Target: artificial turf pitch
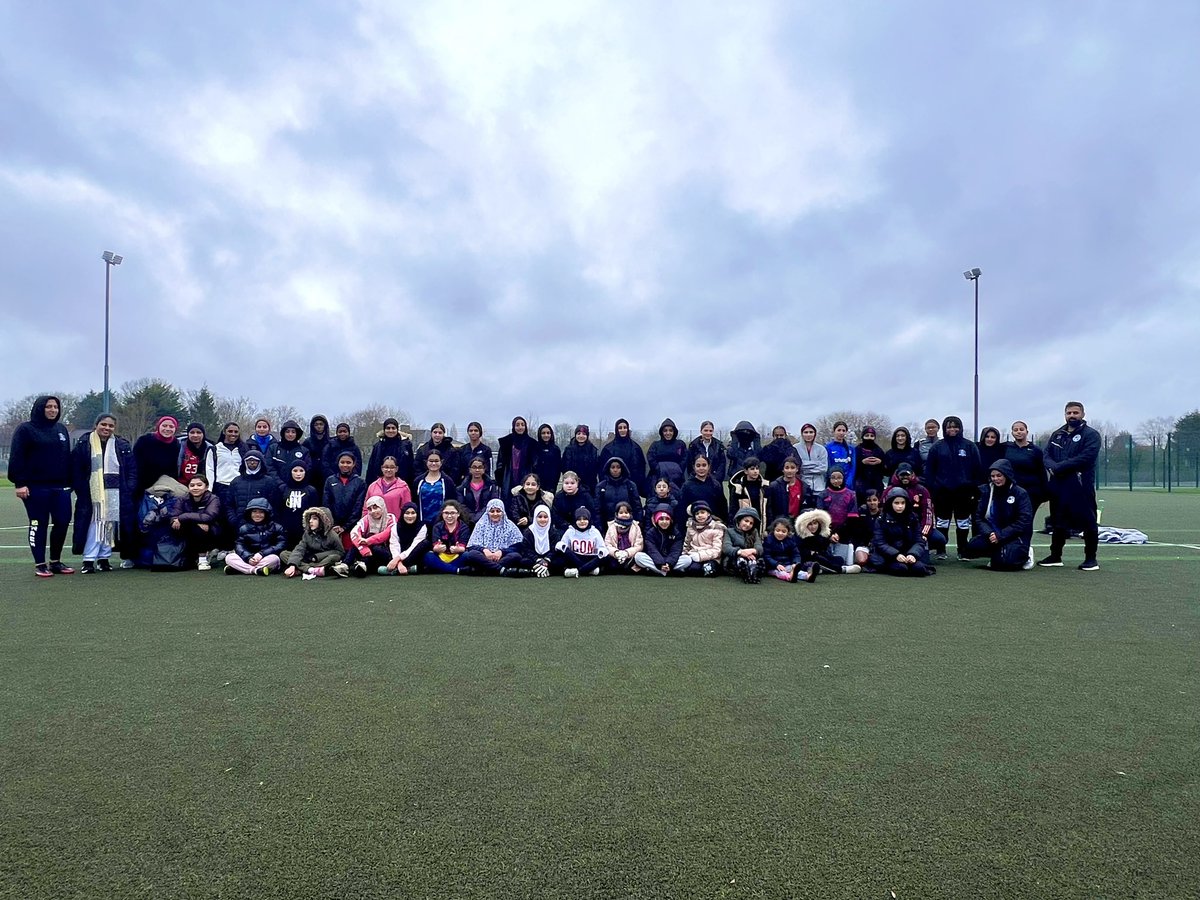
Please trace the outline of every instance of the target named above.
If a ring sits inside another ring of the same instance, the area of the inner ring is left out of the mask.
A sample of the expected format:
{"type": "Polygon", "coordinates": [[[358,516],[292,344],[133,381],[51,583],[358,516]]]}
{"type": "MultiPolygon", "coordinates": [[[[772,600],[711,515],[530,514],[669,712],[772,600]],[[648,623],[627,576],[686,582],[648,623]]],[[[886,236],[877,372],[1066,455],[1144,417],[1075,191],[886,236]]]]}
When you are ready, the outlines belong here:
{"type": "MultiPolygon", "coordinates": [[[[813,585],[614,577],[515,581],[436,577],[314,581],[132,572],[35,580],[18,530],[0,530],[0,706],[0,897],[85,897],[851,897],[1183,897],[1200,895],[1199,550],[1181,546],[1101,547],[1099,573],[1062,569],[1000,575],[949,562],[931,580],[828,576],[813,585]]],[[[1200,546],[1200,495],[1106,494],[1105,523],[1143,528],[1155,541],[1200,546]]],[[[20,523],[8,490],[0,510],[6,526],[20,523]]]]}

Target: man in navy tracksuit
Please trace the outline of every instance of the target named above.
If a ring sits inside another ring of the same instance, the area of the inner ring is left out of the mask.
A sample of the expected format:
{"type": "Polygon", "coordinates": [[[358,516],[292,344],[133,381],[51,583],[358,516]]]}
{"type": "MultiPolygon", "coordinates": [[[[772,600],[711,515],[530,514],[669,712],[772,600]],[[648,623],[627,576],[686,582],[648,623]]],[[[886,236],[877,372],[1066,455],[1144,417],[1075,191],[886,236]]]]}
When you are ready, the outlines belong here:
{"type": "Polygon", "coordinates": [[[1062,567],[1062,550],[1072,530],[1082,532],[1085,543],[1085,560],[1078,568],[1083,571],[1097,571],[1098,525],[1096,515],[1095,470],[1102,441],[1100,435],[1085,422],[1083,404],[1073,400],[1065,405],[1065,425],[1051,435],[1044,452],[1044,461],[1048,471],[1051,517],[1053,528],[1050,555],[1038,563],[1045,567],[1062,567]]]}

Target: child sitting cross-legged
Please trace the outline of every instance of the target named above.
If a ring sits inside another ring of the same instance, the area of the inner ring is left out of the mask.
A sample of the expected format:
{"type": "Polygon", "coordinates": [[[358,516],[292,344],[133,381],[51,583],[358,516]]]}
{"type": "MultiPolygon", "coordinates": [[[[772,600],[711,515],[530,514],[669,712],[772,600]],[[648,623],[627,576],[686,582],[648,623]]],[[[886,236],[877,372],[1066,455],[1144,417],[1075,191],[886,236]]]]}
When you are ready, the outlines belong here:
{"type": "Polygon", "coordinates": [[[823,572],[838,574],[859,574],[862,570],[859,564],[846,564],[843,558],[830,552],[831,538],[831,518],[829,513],[820,509],[811,509],[803,512],[796,519],[797,537],[800,549],[802,565],[809,567],[816,566],[823,572]]]}
{"type": "Polygon", "coordinates": [[[803,581],[815,581],[819,570],[813,565],[806,569],[803,565],[798,542],[793,531],[791,521],[784,517],[779,517],[772,522],[769,534],[764,538],[763,545],[764,559],[771,574],[780,580],[792,582],[803,581]]]}
{"type": "Polygon", "coordinates": [[[280,566],[280,554],[286,545],[285,529],[272,520],[270,503],[262,497],[250,500],[246,507],[244,523],[239,528],[234,550],[225,556],[224,574],[250,574],[269,575],[280,566]]]}
{"type": "Polygon", "coordinates": [[[606,562],[611,572],[634,573],[640,571],[634,559],[635,555],[643,551],[644,543],[641,527],[634,518],[632,507],[627,501],[619,501],[616,506],[614,519],[609,523],[605,537],[605,543],[609,552],[606,562]]]}
{"type": "Polygon", "coordinates": [[[281,555],[281,561],[284,566],[283,574],[289,578],[301,575],[303,580],[310,580],[330,574],[345,578],[348,573],[348,566],[341,562],[343,552],[340,537],[333,532],[333,518],[329,510],[323,507],[309,507],[304,513],[305,529],[296,547],[289,553],[281,555]]]}
{"type": "Polygon", "coordinates": [[[564,568],[564,576],[570,578],[586,574],[601,575],[600,564],[608,554],[608,549],[598,529],[591,524],[591,513],[586,507],[580,506],[575,512],[574,525],[566,529],[556,547],[560,554],[564,568]]]}

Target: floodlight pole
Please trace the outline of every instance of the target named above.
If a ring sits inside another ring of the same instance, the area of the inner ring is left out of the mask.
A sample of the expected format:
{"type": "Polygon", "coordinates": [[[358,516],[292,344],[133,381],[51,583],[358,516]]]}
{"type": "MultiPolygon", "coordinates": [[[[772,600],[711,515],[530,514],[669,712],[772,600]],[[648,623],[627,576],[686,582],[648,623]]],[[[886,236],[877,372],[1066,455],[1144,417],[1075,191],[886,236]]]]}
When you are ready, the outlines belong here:
{"type": "Polygon", "coordinates": [[[974,395],[973,418],[974,440],[980,440],[979,423],[979,276],[975,275],[973,279],[974,285],[974,395]]]}
{"type": "Polygon", "coordinates": [[[111,400],[109,374],[110,315],[111,285],[111,271],[112,267],[121,263],[123,258],[110,251],[106,251],[101,255],[105,265],[105,316],[104,339],[104,366],[103,413],[108,414],[111,410],[111,400]]]}

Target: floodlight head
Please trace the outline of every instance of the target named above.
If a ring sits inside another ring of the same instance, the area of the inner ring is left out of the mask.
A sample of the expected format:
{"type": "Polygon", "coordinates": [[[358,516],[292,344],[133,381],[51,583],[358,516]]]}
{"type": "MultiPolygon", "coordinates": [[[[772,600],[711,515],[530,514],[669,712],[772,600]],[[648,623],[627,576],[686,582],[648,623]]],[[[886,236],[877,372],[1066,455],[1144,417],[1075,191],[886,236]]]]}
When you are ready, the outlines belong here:
{"type": "Polygon", "coordinates": [[[119,265],[123,262],[123,257],[115,254],[111,251],[104,251],[102,255],[103,260],[110,265],[119,265]]]}
{"type": "Polygon", "coordinates": [[[963,275],[966,280],[977,280],[981,275],[981,268],[973,268],[963,272],[963,275]]]}
{"type": "Polygon", "coordinates": [[[119,255],[114,255],[112,261],[112,265],[120,265],[123,261],[123,257],[119,255]]]}

